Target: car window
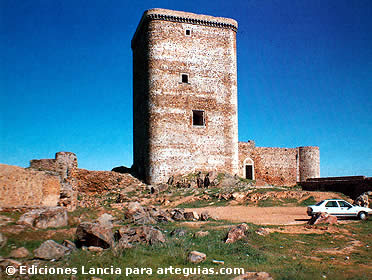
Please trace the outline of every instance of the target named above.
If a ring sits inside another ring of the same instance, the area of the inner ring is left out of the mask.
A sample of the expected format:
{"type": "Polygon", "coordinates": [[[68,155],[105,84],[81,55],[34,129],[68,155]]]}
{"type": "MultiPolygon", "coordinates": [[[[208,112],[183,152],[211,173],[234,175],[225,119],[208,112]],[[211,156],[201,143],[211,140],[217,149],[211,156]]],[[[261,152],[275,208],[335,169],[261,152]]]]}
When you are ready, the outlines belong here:
{"type": "Polygon", "coordinates": [[[321,201],[320,202],[316,204],[316,206],[320,206],[324,201],[325,200],[321,201]]]}
{"type": "Polygon", "coordinates": [[[338,205],[336,201],[331,201],[327,202],[328,203],[324,206],[327,207],[338,207],[338,205]]]}
{"type": "Polygon", "coordinates": [[[338,202],[341,208],[342,207],[352,207],[350,204],[344,201],[338,201],[338,202]]]}

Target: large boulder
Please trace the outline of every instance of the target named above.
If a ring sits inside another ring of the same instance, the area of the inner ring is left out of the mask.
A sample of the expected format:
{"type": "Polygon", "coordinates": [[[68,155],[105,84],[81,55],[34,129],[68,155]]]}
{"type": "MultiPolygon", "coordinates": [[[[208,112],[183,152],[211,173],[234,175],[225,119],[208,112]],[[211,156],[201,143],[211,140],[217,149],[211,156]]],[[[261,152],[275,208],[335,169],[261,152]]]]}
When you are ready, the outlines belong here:
{"type": "Polygon", "coordinates": [[[247,224],[244,223],[242,224],[230,229],[227,235],[225,243],[233,243],[241,239],[246,236],[245,233],[249,228],[247,224]]]}
{"type": "Polygon", "coordinates": [[[142,226],[134,228],[135,227],[131,227],[125,226],[127,227],[121,227],[116,233],[116,239],[118,239],[120,243],[121,242],[132,244],[135,243],[140,243],[153,245],[156,244],[163,243],[166,241],[164,236],[162,232],[159,230],[151,226],[142,226]]]}
{"type": "Polygon", "coordinates": [[[97,222],[103,226],[108,228],[112,228],[113,226],[114,217],[112,215],[105,213],[101,215],[96,221],[97,222]]]}
{"type": "Polygon", "coordinates": [[[58,227],[67,226],[68,222],[67,210],[62,207],[48,207],[50,208],[36,209],[26,213],[21,216],[17,223],[20,224],[32,226],[38,228],[44,229],[52,227],[56,228],[58,227]]]}
{"type": "Polygon", "coordinates": [[[308,222],[309,225],[314,225],[324,223],[333,224],[337,224],[337,217],[335,216],[333,216],[327,213],[321,212],[322,213],[318,213],[311,218],[308,222]]]}
{"type": "Polygon", "coordinates": [[[141,204],[137,202],[130,202],[128,205],[127,210],[125,213],[125,218],[128,219],[136,224],[151,224],[156,223],[155,219],[151,216],[141,204]]]}
{"type": "Polygon", "coordinates": [[[113,246],[114,242],[113,234],[112,232],[112,228],[103,225],[99,223],[83,222],[77,227],[76,234],[76,242],[78,247],[84,246],[88,247],[91,246],[100,247],[106,249],[113,246]]]}
{"type": "Polygon", "coordinates": [[[42,243],[40,247],[34,250],[34,254],[35,258],[37,258],[47,260],[51,260],[53,259],[57,260],[62,258],[66,255],[70,253],[71,251],[70,249],[60,244],[59,244],[52,240],[48,240],[43,243],[42,243]]]}
{"type": "Polygon", "coordinates": [[[15,249],[10,252],[9,257],[10,258],[25,258],[29,256],[30,254],[30,253],[26,248],[22,247],[15,249]]]}
{"type": "Polygon", "coordinates": [[[184,215],[185,220],[190,221],[194,221],[199,220],[199,214],[198,216],[197,212],[193,211],[191,212],[185,212],[184,215]]]}

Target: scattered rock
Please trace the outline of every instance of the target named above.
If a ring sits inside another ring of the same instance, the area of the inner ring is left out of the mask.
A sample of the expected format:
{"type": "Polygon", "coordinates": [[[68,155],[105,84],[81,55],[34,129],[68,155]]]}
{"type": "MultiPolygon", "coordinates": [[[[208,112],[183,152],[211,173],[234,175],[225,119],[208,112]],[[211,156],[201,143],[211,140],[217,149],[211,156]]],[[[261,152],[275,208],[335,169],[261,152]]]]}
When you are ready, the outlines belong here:
{"type": "Polygon", "coordinates": [[[30,253],[26,248],[22,247],[16,249],[11,251],[9,255],[9,258],[25,258],[29,256],[30,254],[30,253]]]}
{"type": "MultiPolygon", "coordinates": [[[[3,226],[8,224],[14,221],[13,219],[3,215],[0,215],[0,226],[3,226]]],[[[1,213],[1,209],[0,207],[0,211],[1,213]]]]}
{"type": "Polygon", "coordinates": [[[308,222],[309,225],[314,225],[322,223],[335,224],[337,224],[337,217],[335,216],[333,216],[327,213],[322,212],[314,215],[312,217],[308,222]]]}
{"type": "Polygon", "coordinates": [[[188,256],[187,259],[189,262],[194,263],[198,263],[202,262],[206,260],[206,254],[196,251],[191,251],[188,256]]]}
{"type": "Polygon", "coordinates": [[[114,217],[112,215],[105,213],[101,215],[96,221],[97,222],[103,226],[108,228],[112,228],[113,226],[112,221],[113,223],[114,217]]]}
{"type": "Polygon", "coordinates": [[[17,269],[22,265],[22,263],[18,261],[11,259],[7,258],[5,259],[0,259],[0,267],[2,271],[6,271],[4,270],[9,266],[11,266],[17,269]]]}
{"type": "Polygon", "coordinates": [[[104,250],[112,246],[114,242],[114,240],[111,227],[106,227],[98,223],[83,222],[77,227],[76,234],[76,243],[78,247],[85,246],[89,247],[90,246],[102,247],[104,250]]]}
{"type": "Polygon", "coordinates": [[[49,208],[37,209],[33,210],[26,213],[21,216],[17,223],[23,225],[27,225],[38,228],[45,229],[51,227],[55,228],[65,226],[68,224],[68,218],[66,209],[62,207],[47,207],[49,208]]]}
{"type": "Polygon", "coordinates": [[[72,251],[76,250],[77,249],[75,243],[69,240],[64,240],[62,243],[62,245],[68,248],[72,251]]]}
{"type": "Polygon", "coordinates": [[[212,263],[216,264],[220,264],[223,265],[224,263],[224,261],[216,260],[212,260],[212,263]]]}
{"type": "Polygon", "coordinates": [[[104,249],[100,247],[93,246],[89,246],[88,249],[88,251],[93,252],[94,252],[98,253],[103,252],[104,249]]]}
{"type": "Polygon", "coordinates": [[[6,245],[7,241],[7,239],[1,232],[0,235],[0,248],[1,248],[6,245]]]}
{"type": "Polygon", "coordinates": [[[193,211],[194,212],[185,212],[184,215],[185,220],[192,221],[200,220],[199,219],[199,214],[198,216],[197,212],[193,211]]]}
{"type": "Polygon", "coordinates": [[[245,274],[238,276],[232,279],[233,280],[274,280],[269,273],[265,272],[246,272],[245,274]]]}
{"type": "Polygon", "coordinates": [[[266,229],[264,228],[260,228],[256,230],[255,233],[262,236],[265,236],[271,233],[266,229]]]}
{"type": "Polygon", "coordinates": [[[194,236],[197,237],[204,237],[210,234],[209,233],[208,231],[199,231],[197,232],[196,232],[194,236]]]}
{"type": "Polygon", "coordinates": [[[128,243],[132,244],[133,243],[141,243],[153,245],[159,243],[163,243],[166,241],[164,236],[161,231],[151,226],[142,226],[134,228],[135,227],[131,227],[125,226],[127,227],[122,227],[117,231],[115,235],[117,240],[119,240],[119,244],[121,242],[126,246],[125,244],[128,243]]]}
{"type": "Polygon", "coordinates": [[[77,196],[78,192],[71,186],[76,184],[74,181],[71,185],[68,180],[72,181],[74,179],[70,178],[68,179],[63,179],[63,182],[61,183],[60,198],[58,204],[59,206],[63,206],[65,208],[69,211],[74,211],[76,208],[78,203],[77,196]]]}
{"type": "Polygon", "coordinates": [[[206,211],[202,211],[204,212],[201,212],[200,216],[200,220],[203,221],[207,221],[209,218],[209,213],[206,211]]]}
{"type": "Polygon", "coordinates": [[[243,224],[237,226],[229,230],[225,243],[233,243],[240,239],[241,239],[246,236],[245,233],[249,228],[247,224],[243,223],[243,224]]]}
{"type": "Polygon", "coordinates": [[[186,230],[177,228],[178,229],[174,229],[171,233],[171,236],[181,237],[186,235],[187,233],[187,231],[186,230]]]}
{"type": "Polygon", "coordinates": [[[173,220],[178,221],[185,220],[184,213],[184,209],[174,209],[170,211],[171,217],[173,220]]]}
{"type": "Polygon", "coordinates": [[[70,253],[71,251],[70,249],[60,244],[59,244],[52,240],[48,240],[46,241],[40,245],[40,247],[34,250],[34,256],[37,258],[47,260],[51,260],[53,259],[58,260],[64,257],[65,255],[70,253]]]}
{"type": "Polygon", "coordinates": [[[360,207],[365,207],[369,208],[369,199],[368,195],[372,195],[372,193],[370,192],[365,192],[360,195],[354,200],[353,205],[362,206],[360,207]]]}

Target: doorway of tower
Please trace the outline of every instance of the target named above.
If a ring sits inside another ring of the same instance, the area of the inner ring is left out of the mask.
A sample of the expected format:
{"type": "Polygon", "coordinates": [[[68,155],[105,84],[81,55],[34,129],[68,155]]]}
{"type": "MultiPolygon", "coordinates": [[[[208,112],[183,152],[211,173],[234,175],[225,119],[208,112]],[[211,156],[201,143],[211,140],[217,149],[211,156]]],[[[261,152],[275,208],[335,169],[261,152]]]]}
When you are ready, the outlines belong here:
{"type": "Polygon", "coordinates": [[[246,165],[245,168],[245,174],[246,174],[245,178],[248,179],[253,180],[253,166],[251,165],[246,165]]]}

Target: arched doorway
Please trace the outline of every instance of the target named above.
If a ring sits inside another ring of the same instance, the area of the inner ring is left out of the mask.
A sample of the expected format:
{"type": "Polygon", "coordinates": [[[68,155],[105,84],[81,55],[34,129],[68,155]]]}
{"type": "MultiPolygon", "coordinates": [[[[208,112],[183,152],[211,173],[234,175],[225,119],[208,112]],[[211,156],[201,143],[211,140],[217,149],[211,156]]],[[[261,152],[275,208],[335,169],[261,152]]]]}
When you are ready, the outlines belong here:
{"type": "Polygon", "coordinates": [[[248,179],[253,180],[255,179],[254,172],[254,163],[252,159],[250,158],[246,158],[244,161],[244,178],[248,179]]]}

